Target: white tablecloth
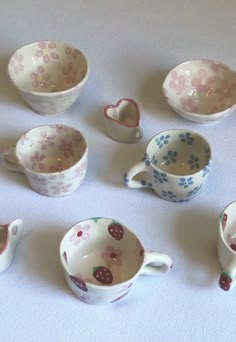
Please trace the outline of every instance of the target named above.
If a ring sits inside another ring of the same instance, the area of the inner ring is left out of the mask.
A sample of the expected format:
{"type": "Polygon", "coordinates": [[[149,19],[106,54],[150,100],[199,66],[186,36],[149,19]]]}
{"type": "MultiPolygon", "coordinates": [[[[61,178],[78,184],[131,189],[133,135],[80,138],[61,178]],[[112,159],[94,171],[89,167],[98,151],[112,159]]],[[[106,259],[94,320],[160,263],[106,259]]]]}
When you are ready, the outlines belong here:
{"type": "Polygon", "coordinates": [[[236,290],[227,293],[218,288],[218,280],[221,270],[217,257],[216,246],[219,216],[223,208],[230,202],[236,199],[236,163],[235,114],[213,125],[198,125],[185,120],[169,108],[161,92],[161,86],[166,73],[175,65],[183,61],[196,58],[206,58],[221,61],[236,70],[236,38],[235,1],[143,0],[96,1],[70,0],[11,1],[1,0],[0,31],[1,39],[0,62],[0,148],[5,148],[15,141],[25,131],[38,125],[54,123],[65,124],[78,128],[87,136],[89,143],[89,166],[85,182],[79,190],[66,198],[48,198],[35,193],[29,188],[25,176],[9,172],[0,166],[0,223],[7,223],[16,218],[22,218],[25,226],[25,236],[18,246],[15,258],[10,268],[0,275],[0,341],[48,342],[83,341],[97,342],[104,341],[123,342],[194,341],[235,341],[235,322],[236,290]],[[130,294],[121,301],[109,306],[98,307],[85,304],[76,299],[64,280],[59,258],[59,243],[64,233],[77,221],[96,216],[111,217],[122,221],[135,231],[147,247],[171,255],[174,261],[174,267],[169,273],[154,277],[141,276],[130,294]],[[88,57],[91,69],[89,79],[78,101],[63,115],[55,118],[43,117],[33,112],[22,100],[7,77],[7,63],[14,50],[27,43],[46,39],[67,42],[80,48],[88,57]],[[213,151],[213,167],[203,192],[190,202],[182,204],[172,203],[160,199],[151,191],[127,189],[123,183],[123,173],[143,156],[145,147],[152,136],[159,132],[171,128],[189,128],[205,136],[210,143],[213,151]],[[103,107],[123,97],[135,98],[140,107],[144,138],[137,144],[122,144],[111,140],[104,132],[103,117],[103,107]]]}

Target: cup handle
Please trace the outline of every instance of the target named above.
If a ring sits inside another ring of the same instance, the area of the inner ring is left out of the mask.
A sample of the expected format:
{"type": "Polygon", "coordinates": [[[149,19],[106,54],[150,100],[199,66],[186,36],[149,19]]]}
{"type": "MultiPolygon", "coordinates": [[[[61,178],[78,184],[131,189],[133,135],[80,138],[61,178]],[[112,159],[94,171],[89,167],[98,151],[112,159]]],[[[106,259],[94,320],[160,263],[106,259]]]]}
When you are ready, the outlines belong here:
{"type": "Polygon", "coordinates": [[[7,152],[4,153],[3,163],[5,167],[7,170],[15,172],[24,173],[24,171],[22,167],[19,164],[16,157],[15,150],[15,145],[14,147],[10,147],[7,152]]]}
{"type": "Polygon", "coordinates": [[[124,181],[127,186],[131,188],[137,188],[135,189],[146,187],[152,187],[152,185],[149,177],[146,176],[142,183],[142,181],[139,181],[132,179],[137,175],[142,172],[150,173],[151,167],[146,165],[143,161],[135,165],[129,170],[124,174],[124,181]]]}
{"type": "Polygon", "coordinates": [[[9,234],[10,235],[13,242],[14,242],[16,246],[17,244],[21,239],[23,235],[24,229],[23,222],[21,219],[17,219],[8,224],[8,228],[9,234]]]}
{"type": "Polygon", "coordinates": [[[235,278],[236,272],[236,265],[234,260],[229,263],[229,264],[223,271],[219,279],[219,286],[222,290],[227,291],[231,290],[236,284],[236,276],[235,278]]]}
{"type": "Polygon", "coordinates": [[[140,127],[138,127],[138,129],[136,133],[136,137],[135,135],[136,139],[136,143],[137,141],[138,143],[139,139],[140,141],[143,136],[143,129],[140,127]]]}
{"type": "Polygon", "coordinates": [[[141,271],[141,274],[148,275],[156,275],[162,273],[160,272],[165,272],[170,270],[173,266],[173,262],[171,258],[168,255],[156,252],[150,251],[145,251],[144,267],[141,271]]]}

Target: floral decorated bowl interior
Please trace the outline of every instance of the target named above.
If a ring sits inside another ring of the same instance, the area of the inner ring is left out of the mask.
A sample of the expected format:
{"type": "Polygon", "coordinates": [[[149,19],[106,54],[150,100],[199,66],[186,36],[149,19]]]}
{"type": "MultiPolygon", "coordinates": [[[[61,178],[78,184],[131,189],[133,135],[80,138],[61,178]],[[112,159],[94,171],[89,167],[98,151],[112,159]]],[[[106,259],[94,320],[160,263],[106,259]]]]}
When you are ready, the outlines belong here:
{"type": "Polygon", "coordinates": [[[70,279],[76,284],[83,282],[88,285],[110,286],[125,282],[132,278],[138,271],[142,265],[144,256],[143,247],[135,235],[122,224],[114,220],[105,218],[94,218],[78,223],[69,230],[62,240],[60,247],[60,254],[63,267],[70,276],[70,279]]]}
{"type": "Polygon", "coordinates": [[[147,163],[151,162],[155,169],[157,169],[165,174],[178,175],[192,175],[204,169],[208,165],[211,158],[211,150],[207,141],[200,135],[192,131],[176,130],[170,130],[160,133],[155,136],[153,143],[152,142],[148,145],[147,152],[144,159],[148,156],[147,163]]]}
{"type": "Polygon", "coordinates": [[[49,125],[45,126],[39,126],[25,133],[19,140],[16,147],[16,154],[20,165],[29,170],[42,173],[61,172],[68,169],[77,163],[84,155],[87,149],[86,140],[80,132],[68,126],[62,125],[49,125]]]}
{"type": "Polygon", "coordinates": [[[64,91],[74,87],[84,81],[88,72],[88,67],[86,59],[82,52],[70,45],[62,43],[50,41],[40,41],[20,48],[14,53],[9,62],[8,69],[10,78],[17,88],[32,92],[45,93],[51,93],[64,91]]]}
{"type": "Polygon", "coordinates": [[[204,59],[185,62],[177,66],[169,72],[163,84],[163,91],[169,104],[175,111],[183,116],[187,119],[201,123],[216,120],[228,115],[236,102],[236,73],[223,64],[204,59]]]}

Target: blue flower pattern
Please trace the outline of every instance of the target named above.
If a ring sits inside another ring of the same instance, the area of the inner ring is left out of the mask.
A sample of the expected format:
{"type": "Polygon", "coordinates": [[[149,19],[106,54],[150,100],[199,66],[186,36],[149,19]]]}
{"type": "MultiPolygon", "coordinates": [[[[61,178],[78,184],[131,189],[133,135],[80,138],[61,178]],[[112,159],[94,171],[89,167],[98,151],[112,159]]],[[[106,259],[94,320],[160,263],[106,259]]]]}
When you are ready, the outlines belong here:
{"type": "Polygon", "coordinates": [[[148,154],[149,153],[145,153],[142,159],[142,161],[144,161],[146,166],[150,166],[150,164],[155,164],[153,165],[157,164],[157,160],[153,154],[153,156],[151,160],[148,154]]]}
{"type": "Polygon", "coordinates": [[[127,178],[127,173],[125,173],[123,177],[125,185],[128,185],[129,181],[128,176],[127,178]]]}
{"type": "Polygon", "coordinates": [[[145,187],[152,188],[152,183],[150,182],[145,181],[147,180],[141,180],[141,185],[145,187]]]}
{"type": "Polygon", "coordinates": [[[162,185],[164,182],[168,182],[167,174],[163,172],[160,172],[156,170],[154,170],[153,177],[154,177],[154,181],[156,182],[160,182],[162,185]]]}
{"type": "Polygon", "coordinates": [[[179,135],[181,142],[186,143],[189,145],[192,145],[193,141],[194,143],[194,138],[190,135],[192,134],[188,132],[187,133],[183,133],[179,134],[179,135]]]}
{"type": "Polygon", "coordinates": [[[178,153],[175,151],[169,150],[166,155],[163,156],[163,160],[164,160],[166,165],[170,165],[172,163],[176,163],[176,158],[178,153]]]}
{"type": "Polygon", "coordinates": [[[201,185],[194,188],[194,189],[188,192],[187,197],[190,197],[197,194],[200,190],[201,189],[201,185]]]}
{"type": "Polygon", "coordinates": [[[164,197],[172,200],[172,199],[176,198],[176,195],[171,191],[166,191],[162,190],[161,195],[164,197]]]}
{"type": "Polygon", "coordinates": [[[164,145],[168,144],[170,136],[171,135],[161,135],[159,138],[158,136],[155,140],[158,147],[159,145],[160,150],[164,145]]]}
{"type": "Polygon", "coordinates": [[[179,180],[179,184],[178,184],[180,187],[187,188],[191,185],[194,184],[193,179],[193,177],[181,177],[179,180]]]}
{"type": "Polygon", "coordinates": [[[209,171],[210,172],[211,165],[210,161],[203,169],[202,171],[203,171],[202,177],[206,177],[204,176],[208,175],[209,171]]]}
{"type": "Polygon", "coordinates": [[[200,168],[199,167],[199,157],[195,156],[192,154],[191,153],[190,158],[188,161],[189,166],[190,164],[190,169],[192,170],[200,168]]]}

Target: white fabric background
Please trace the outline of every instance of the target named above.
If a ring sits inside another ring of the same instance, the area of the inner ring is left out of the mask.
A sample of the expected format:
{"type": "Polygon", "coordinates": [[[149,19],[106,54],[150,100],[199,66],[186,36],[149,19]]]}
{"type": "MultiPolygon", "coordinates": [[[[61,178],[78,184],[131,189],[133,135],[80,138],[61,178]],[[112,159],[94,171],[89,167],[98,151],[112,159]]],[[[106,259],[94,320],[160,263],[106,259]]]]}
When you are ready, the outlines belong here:
{"type": "Polygon", "coordinates": [[[63,123],[80,129],[87,136],[89,143],[89,169],[83,186],[71,196],[57,199],[38,195],[29,188],[24,176],[9,172],[0,166],[0,223],[5,223],[19,217],[25,222],[25,237],[18,246],[16,256],[11,267],[0,276],[0,341],[49,342],[83,341],[98,342],[103,341],[124,342],[132,340],[137,342],[180,341],[235,341],[235,322],[236,290],[226,293],[218,288],[218,280],[221,270],[217,259],[216,244],[219,216],[222,209],[230,202],[236,199],[236,162],[235,115],[212,125],[200,125],[186,121],[168,107],[161,93],[161,84],[168,70],[182,61],[200,57],[218,60],[236,69],[236,24],[235,15],[236,5],[234,0],[191,1],[187,0],[126,0],[112,1],[54,0],[16,1],[2,0],[0,17],[0,149],[14,142],[25,131],[38,125],[53,123],[63,123]],[[63,235],[76,221],[95,216],[104,216],[119,219],[129,225],[143,241],[146,247],[167,253],[175,259],[173,271],[159,277],[140,277],[130,294],[121,301],[109,306],[101,307],[89,306],[76,299],[65,283],[59,259],[58,246],[63,235]],[[79,99],[67,113],[55,118],[42,117],[34,113],[22,100],[8,80],[6,69],[9,58],[15,49],[25,44],[44,39],[62,41],[78,46],[88,57],[91,69],[90,77],[79,99]],[[213,152],[213,168],[203,193],[188,203],[176,204],[161,200],[150,191],[125,189],[122,178],[124,171],[142,157],[147,143],[154,134],[170,128],[189,128],[204,135],[210,142],[213,152]],[[106,136],[103,125],[103,109],[105,105],[112,104],[122,97],[130,97],[136,100],[140,106],[144,136],[138,144],[130,145],[117,143],[106,136]]]}

